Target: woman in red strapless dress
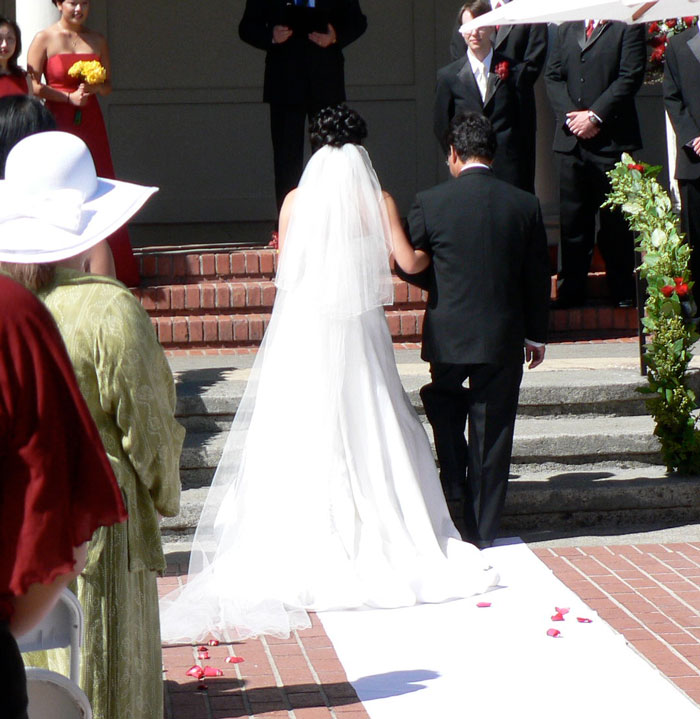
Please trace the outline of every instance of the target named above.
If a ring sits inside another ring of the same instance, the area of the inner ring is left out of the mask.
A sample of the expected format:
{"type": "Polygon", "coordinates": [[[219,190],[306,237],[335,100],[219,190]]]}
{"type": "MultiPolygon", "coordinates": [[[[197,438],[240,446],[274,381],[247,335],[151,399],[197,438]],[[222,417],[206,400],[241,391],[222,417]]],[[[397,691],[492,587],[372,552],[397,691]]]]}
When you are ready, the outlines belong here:
{"type": "MultiPolygon", "coordinates": [[[[53,0],[60,13],[59,21],[37,34],[28,50],[28,67],[35,94],[43,98],[56,119],[57,129],[75,134],[86,143],[92,154],[98,177],[115,178],[107,133],[96,95],[108,95],[112,89],[108,46],[105,37],[85,26],[89,11],[89,2],[82,0],[53,0]],[[106,68],[106,79],[102,84],[90,85],[67,75],[74,62],[81,61],[97,60],[106,68]]],[[[132,251],[127,229],[123,228],[107,238],[114,260],[113,266],[118,279],[130,286],[139,285],[138,267],[132,251]]],[[[99,274],[116,274],[108,266],[111,260],[104,246],[97,245],[97,255],[90,258],[89,271],[99,274]]]]}
{"type": "Polygon", "coordinates": [[[26,73],[17,66],[17,59],[21,52],[21,36],[19,28],[15,22],[0,16],[0,97],[30,94],[30,86],[26,73]]]}

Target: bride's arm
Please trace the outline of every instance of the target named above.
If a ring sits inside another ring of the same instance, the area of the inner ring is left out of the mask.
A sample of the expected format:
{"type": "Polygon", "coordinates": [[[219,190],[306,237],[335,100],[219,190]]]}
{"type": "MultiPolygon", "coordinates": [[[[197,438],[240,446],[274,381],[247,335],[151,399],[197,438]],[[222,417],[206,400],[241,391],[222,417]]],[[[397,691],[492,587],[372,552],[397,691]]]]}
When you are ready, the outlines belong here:
{"type": "Polygon", "coordinates": [[[430,256],[422,250],[416,250],[410,243],[404,232],[397,207],[393,199],[388,193],[384,192],[383,195],[389,221],[392,237],[393,257],[402,270],[408,274],[415,274],[427,268],[430,263],[430,256]]]}
{"type": "Polygon", "coordinates": [[[280,255],[285,241],[292,209],[294,203],[297,190],[295,189],[287,194],[283,202],[279,217],[278,248],[280,255]]]}

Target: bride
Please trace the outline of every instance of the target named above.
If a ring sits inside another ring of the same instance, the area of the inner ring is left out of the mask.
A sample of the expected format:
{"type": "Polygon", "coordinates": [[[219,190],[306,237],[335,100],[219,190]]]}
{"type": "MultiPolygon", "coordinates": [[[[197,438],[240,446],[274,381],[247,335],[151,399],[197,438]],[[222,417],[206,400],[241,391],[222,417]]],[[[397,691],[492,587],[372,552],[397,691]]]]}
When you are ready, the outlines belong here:
{"type": "Polygon", "coordinates": [[[367,153],[360,143],[367,133],[363,119],[353,110],[343,106],[322,110],[311,124],[312,154],[298,188],[286,198],[280,217],[280,262],[276,281],[278,292],[272,316],[219,464],[195,535],[187,585],[161,600],[162,634],[165,642],[241,639],[258,634],[288,635],[290,631],[311,626],[306,612],[366,607],[393,608],[470,596],[487,591],[499,578],[475,546],[462,542],[449,516],[426,434],[401,385],[382,305],[392,304],[390,251],[408,272],[417,272],[429,265],[429,256],[412,248],[403,232],[395,203],[381,188],[367,153]]]}

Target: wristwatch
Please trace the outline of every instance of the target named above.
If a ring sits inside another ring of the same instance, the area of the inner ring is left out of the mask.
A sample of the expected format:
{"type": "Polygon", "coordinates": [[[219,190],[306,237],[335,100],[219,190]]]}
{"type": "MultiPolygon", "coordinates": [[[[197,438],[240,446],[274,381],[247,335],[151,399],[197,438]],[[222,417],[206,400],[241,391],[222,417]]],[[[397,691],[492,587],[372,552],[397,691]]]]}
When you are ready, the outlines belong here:
{"type": "Polygon", "coordinates": [[[589,122],[595,126],[600,126],[601,122],[600,118],[591,111],[589,111],[588,114],[588,118],[589,122]]]}

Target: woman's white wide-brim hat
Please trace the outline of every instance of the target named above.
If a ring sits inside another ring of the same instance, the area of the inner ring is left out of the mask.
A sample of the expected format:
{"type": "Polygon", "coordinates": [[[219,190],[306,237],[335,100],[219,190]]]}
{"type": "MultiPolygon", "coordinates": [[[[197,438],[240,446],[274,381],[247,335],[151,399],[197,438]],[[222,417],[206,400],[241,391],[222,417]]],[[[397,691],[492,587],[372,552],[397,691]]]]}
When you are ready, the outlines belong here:
{"type": "Polygon", "coordinates": [[[61,132],[42,132],[24,138],[10,152],[6,160],[5,179],[0,181],[0,261],[19,263],[37,263],[54,262],[75,256],[89,249],[113,233],[129,220],[159,188],[97,177],[92,157],[84,142],[72,134],[61,132]]]}

